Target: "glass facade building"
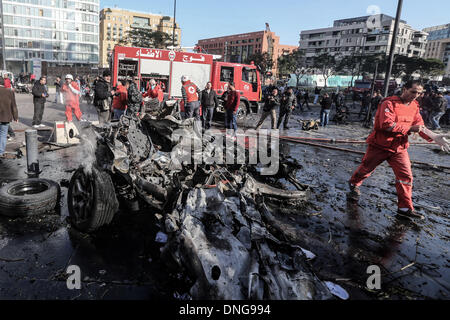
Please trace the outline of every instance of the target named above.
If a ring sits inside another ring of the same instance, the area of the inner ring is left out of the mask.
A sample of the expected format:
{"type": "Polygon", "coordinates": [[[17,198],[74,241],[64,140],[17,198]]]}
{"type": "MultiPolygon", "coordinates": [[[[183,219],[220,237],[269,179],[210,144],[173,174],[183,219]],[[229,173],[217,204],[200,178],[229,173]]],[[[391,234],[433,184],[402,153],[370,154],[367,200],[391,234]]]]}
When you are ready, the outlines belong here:
{"type": "Polygon", "coordinates": [[[15,71],[25,71],[24,66],[34,59],[39,59],[51,66],[66,64],[93,65],[97,66],[99,61],[99,0],[78,0],[74,1],[62,0],[3,0],[3,13],[5,37],[6,63],[9,69],[16,69],[15,71]]]}

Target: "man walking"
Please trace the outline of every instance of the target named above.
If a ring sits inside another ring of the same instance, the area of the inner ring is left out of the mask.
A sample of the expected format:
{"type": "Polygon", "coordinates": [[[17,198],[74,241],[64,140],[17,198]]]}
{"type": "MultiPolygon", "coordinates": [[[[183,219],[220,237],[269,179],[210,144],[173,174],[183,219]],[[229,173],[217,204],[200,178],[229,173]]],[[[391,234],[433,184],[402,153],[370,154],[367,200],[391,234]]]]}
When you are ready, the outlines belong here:
{"type": "Polygon", "coordinates": [[[318,104],[321,92],[321,88],[320,90],[316,85],[315,92],[315,96],[314,103],[315,105],[318,104]]]}
{"type": "Polygon", "coordinates": [[[214,113],[215,108],[217,108],[219,104],[218,105],[218,100],[216,92],[212,89],[212,83],[208,82],[206,86],[206,87],[202,93],[202,98],[201,100],[203,120],[203,127],[206,131],[210,129],[212,125],[212,121],[214,113]]]}
{"type": "Polygon", "coordinates": [[[102,78],[100,78],[95,87],[95,98],[94,105],[96,106],[99,120],[100,124],[104,124],[110,121],[111,111],[112,98],[116,92],[111,89],[110,80],[111,82],[111,74],[109,70],[105,70],[102,78]]]}
{"type": "Polygon", "coordinates": [[[61,81],[61,77],[57,76],[57,77],[54,83],[56,91],[55,99],[54,103],[57,104],[61,101],[61,86],[62,88],[61,81]]]}
{"type": "Polygon", "coordinates": [[[276,109],[279,108],[280,104],[280,98],[278,94],[278,89],[274,88],[271,93],[271,94],[266,97],[262,115],[260,120],[256,127],[256,131],[260,130],[265,121],[267,117],[271,116],[271,128],[275,130],[276,128],[277,121],[276,120],[276,109]]]}
{"type": "Polygon", "coordinates": [[[186,119],[194,118],[197,122],[201,121],[200,116],[200,108],[201,92],[199,88],[192,82],[190,80],[188,76],[182,76],[181,83],[182,81],[182,89],[181,87],[183,101],[184,101],[186,119]]]}
{"type": "Polygon", "coordinates": [[[329,122],[329,118],[333,102],[330,96],[326,93],[325,93],[320,103],[321,107],[321,125],[323,128],[327,127],[327,126],[329,122]]]}
{"type": "Polygon", "coordinates": [[[285,131],[290,129],[288,126],[289,120],[293,110],[294,110],[297,104],[297,100],[292,88],[288,88],[281,100],[280,113],[277,127],[279,130],[284,117],[284,127],[285,131]]]}
{"type": "Polygon", "coordinates": [[[41,124],[43,116],[46,99],[48,96],[46,84],[46,76],[40,78],[39,82],[35,82],[32,91],[33,96],[34,112],[33,120],[32,124],[35,129],[46,126],[41,124]]]}
{"type": "Polygon", "coordinates": [[[225,119],[225,123],[226,129],[233,129],[236,134],[237,128],[237,118],[236,118],[240,103],[240,93],[236,91],[234,82],[230,82],[228,86],[227,99],[225,105],[225,113],[226,111],[225,119]]]}
{"type": "Polygon", "coordinates": [[[66,108],[65,114],[68,122],[72,122],[73,119],[72,114],[73,112],[78,120],[81,121],[82,115],[80,108],[79,96],[81,95],[80,88],[78,87],[78,83],[74,80],[72,75],[68,74],[65,78],[65,82],[62,87],[61,91],[64,95],[65,104],[66,108]]]}
{"type": "Polygon", "coordinates": [[[303,95],[303,97],[304,101],[302,107],[301,106],[302,110],[302,112],[305,110],[304,107],[306,104],[306,108],[309,110],[307,111],[311,111],[311,110],[309,106],[309,99],[310,101],[309,92],[310,91],[306,90],[303,95]]]}
{"type": "Polygon", "coordinates": [[[433,107],[432,112],[430,117],[432,125],[432,129],[435,130],[439,130],[441,129],[440,124],[440,120],[447,110],[447,105],[448,107],[447,101],[444,97],[442,92],[438,92],[433,99],[433,107]]]}
{"type": "Polygon", "coordinates": [[[16,104],[14,92],[11,90],[4,87],[5,83],[4,79],[0,77],[0,158],[3,156],[6,148],[8,130],[10,122],[14,121],[18,122],[18,112],[16,104]]]}
{"type": "Polygon", "coordinates": [[[364,115],[367,116],[368,111],[371,101],[372,97],[371,97],[369,92],[367,92],[363,94],[363,97],[361,101],[361,106],[359,114],[359,118],[360,118],[364,115]]]}
{"type": "Polygon", "coordinates": [[[443,135],[438,135],[427,129],[419,112],[419,107],[416,100],[422,92],[423,86],[420,81],[409,81],[404,85],[401,96],[392,96],[384,99],[380,106],[376,115],[374,130],[367,140],[369,145],[365,156],[360,167],[356,171],[349,182],[350,188],[349,200],[353,200],[357,201],[361,195],[360,188],[365,179],[369,178],[377,167],[386,160],[392,168],[396,177],[396,186],[398,198],[398,213],[400,218],[414,218],[423,219],[424,217],[414,211],[412,199],[413,178],[408,150],[409,145],[408,136],[413,133],[419,133],[421,137],[430,142],[434,141],[446,151],[450,151],[450,145],[443,135]]]}

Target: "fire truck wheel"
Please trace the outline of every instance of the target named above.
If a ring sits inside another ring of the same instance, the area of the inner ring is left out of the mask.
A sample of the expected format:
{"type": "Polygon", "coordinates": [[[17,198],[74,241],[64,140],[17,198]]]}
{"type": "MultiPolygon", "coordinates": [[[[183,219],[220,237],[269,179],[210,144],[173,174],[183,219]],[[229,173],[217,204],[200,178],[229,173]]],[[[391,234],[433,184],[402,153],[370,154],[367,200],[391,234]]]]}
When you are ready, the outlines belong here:
{"type": "Polygon", "coordinates": [[[238,119],[236,120],[242,120],[246,118],[247,112],[247,106],[245,102],[241,101],[239,107],[236,118],[238,119]]]}
{"type": "Polygon", "coordinates": [[[60,198],[60,186],[54,181],[42,179],[26,179],[12,182],[0,188],[0,214],[10,217],[20,217],[29,216],[47,213],[55,210],[60,198]]]}
{"type": "Polygon", "coordinates": [[[69,215],[69,223],[76,229],[85,233],[90,233],[94,232],[103,226],[110,224],[119,208],[119,204],[115,192],[113,183],[109,174],[94,167],[91,172],[87,173],[85,169],[81,168],[76,171],[71,180],[69,187],[68,199],[69,215]]]}

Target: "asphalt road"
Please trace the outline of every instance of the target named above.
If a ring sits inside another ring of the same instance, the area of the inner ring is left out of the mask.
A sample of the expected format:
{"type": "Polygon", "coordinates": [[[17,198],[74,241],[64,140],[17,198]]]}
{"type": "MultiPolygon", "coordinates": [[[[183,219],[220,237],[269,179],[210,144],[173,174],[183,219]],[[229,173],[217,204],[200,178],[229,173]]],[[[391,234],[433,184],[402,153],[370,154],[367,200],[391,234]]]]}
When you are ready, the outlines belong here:
{"type": "MultiPolygon", "coordinates": [[[[448,299],[450,294],[449,220],[450,204],[448,199],[449,183],[449,171],[425,166],[414,166],[413,170],[415,178],[414,199],[418,211],[428,217],[425,223],[417,225],[401,223],[395,218],[396,198],[393,173],[387,164],[380,166],[362,188],[363,195],[358,205],[346,202],[347,182],[363,156],[351,153],[292,143],[282,143],[281,151],[299,160],[303,167],[296,176],[300,182],[313,186],[312,199],[304,209],[294,212],[286,212],[282,207],[272,208],[274,214],[284,226],[290,240],[315,253],[317,257],[312,263],[312,268],[319,278],[340,284],[350,293],[351,299],[448,299]],[[366,288],[367,266],[378,265],[382,271],[382,291],[371,291],[366,288]]],[[[0,299],[172,299],[182,296],[186,290],[179,274],[169,274],[159,259],[159,248],[154,239],[156,231],[153,217],[148,215],[121,215],[113,225],[93,236],[79,234],[70,228],[65,219],[68,215],[67,204],[67,182],[81,163],[79,147],[42,153],[40,159],[43,170],[41,177],[51,179],[62,185],[61,213],[42,217],[13,220],[0,217],[0,299]],[[67,290],[65,271],[68,265],[79,265],[82,271],[82,290],[67,290]]],[[[362,140],[371,132],[355,122],[345,126],[332,125],[326,129],[308,132],[300,131],[300,119],[318,119],[319,107],[315,107],[311,113],[297,114],[292,118],[291,130],[282,134],[293,136],[362,140]]],[[[413,145],[410,150],[411,159],[438,165],[449,165],[449,156],[441,153],[438,147],[431,145],[413,145]]],[[[25,177],[26,159],[4,160],[0,165],[0,184],[25,177]]],[[[17,95],[21,124],[14,126],[18,129],[31,124],[32,112],[31,96],[17,95]]],[[[65,120],[63,107],[48,103],[43,122],[51,127],[54,120],[65,120]]],[[[364,152],[365,146],[349,144],[337,146],[364,152]]],[[[83,104],[82,109],[91,118],[96,117],[93,108],[83,104]]],[[[7,147],[11,150],[23,141],[23,133],[19,132],[16,141],[7,147]]],[[[245,121],[250,127],[259,119],[254,116],[245,121]]]]}

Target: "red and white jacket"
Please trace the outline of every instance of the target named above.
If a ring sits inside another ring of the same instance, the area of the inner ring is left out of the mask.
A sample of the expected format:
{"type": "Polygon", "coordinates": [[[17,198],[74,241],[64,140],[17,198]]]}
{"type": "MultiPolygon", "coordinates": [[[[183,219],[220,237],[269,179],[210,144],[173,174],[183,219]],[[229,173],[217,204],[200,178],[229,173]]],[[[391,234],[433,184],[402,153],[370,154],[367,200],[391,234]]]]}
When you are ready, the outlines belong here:
{"type": "Polygon", "coordinates": [[[64,95],[65,102],[66,106],[75,107],[79,107],[79,98],[81,95],[80,89],[76,81],[72,81],[68,86],[65,82],[63,86],[62,85],[61,91],[64,95]]]}

